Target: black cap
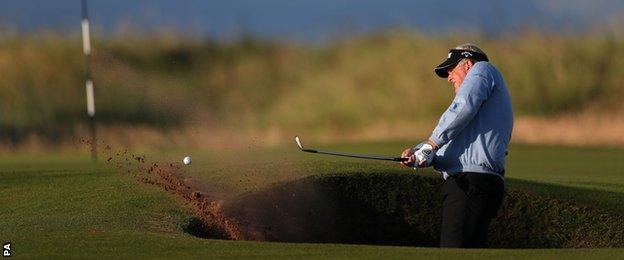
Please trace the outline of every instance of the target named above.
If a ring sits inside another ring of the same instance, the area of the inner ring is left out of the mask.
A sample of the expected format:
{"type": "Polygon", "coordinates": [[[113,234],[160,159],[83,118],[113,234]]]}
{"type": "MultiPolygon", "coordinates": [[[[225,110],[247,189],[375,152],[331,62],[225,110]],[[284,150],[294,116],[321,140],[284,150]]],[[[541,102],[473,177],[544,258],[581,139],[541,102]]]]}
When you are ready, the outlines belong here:
{"type": "Polygon", "coordinates": [[[446,78],[448,77],[448,69],[453,67],[462,59],[466,58],[471,59],[475,61],[489,61],[488,57],[483,53],[481,53],[469,50],[450,49],[446,60],[435,68],[435,72],[439,77],[446,78]]]}

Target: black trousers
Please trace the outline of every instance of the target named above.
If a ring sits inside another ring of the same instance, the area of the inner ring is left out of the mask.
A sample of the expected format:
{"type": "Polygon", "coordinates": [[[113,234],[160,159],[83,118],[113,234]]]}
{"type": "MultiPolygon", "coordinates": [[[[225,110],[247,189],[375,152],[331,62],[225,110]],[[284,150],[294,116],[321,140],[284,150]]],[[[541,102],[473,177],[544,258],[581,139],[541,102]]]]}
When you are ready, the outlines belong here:
{"type": "Polygon", "coordinates": [[[480,173],[467,172],[447,178],[442,187],[443,202],[442,207],[442,223],[440,247],[483,248],[487,247],[487,238],[488,228],[491,220],[496,214],[502,203],[504,191],[504,181],[498,176],[480,173]]]}

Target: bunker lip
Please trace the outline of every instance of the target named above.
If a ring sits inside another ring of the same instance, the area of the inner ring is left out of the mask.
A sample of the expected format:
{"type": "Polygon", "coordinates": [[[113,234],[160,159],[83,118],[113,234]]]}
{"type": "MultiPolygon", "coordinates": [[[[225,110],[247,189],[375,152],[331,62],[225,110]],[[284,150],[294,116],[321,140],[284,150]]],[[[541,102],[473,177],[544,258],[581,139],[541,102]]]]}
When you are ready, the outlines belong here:
{"type": "MultiPolygon", "coordinates": [[[[439,188],[441,184],[440,179],[406,174],[353,174],[313,176],[293,181],[279,183],[261,191],[243,195],[223,205],[223,214],[239,222],[242,237],[265,241],[364,244],[436,247],[438,245],[441,215],[439,188]]],[[[624,247],[624,221],[618,213],[538,194],[529,190],[508,187],[503,206],[492,223],[489,233],[490,248],[587,248],[624,247]]],[[[560,187],[574,192],[574,188],[560,187]]]]}
{"type": "Polygon", "coordinates": [[[338,186],[328,183],[323,179],[316,176],[311,176],[302,179],[280,183],[258,192],[246,194],[224,204],[223,213],[236,219],[245,227],[241,229],[244,237],[265,241],[296,242],[393,245],[436,246],[433,238],[419,231],[403,220],[396,214],[383,214],[372,205],[358,201],[353,198],[342,196],[338,186]]]}
{"type": "MultiPolygon", "coordinates": [[[[195,218],[191,219],[183,230],[198,237],[238,240],[391,245],[436,247],[439,240],[440,200],[439,189],[442,182],[437,178],[407,174],[374,174],[350,173],[335,175],[311,176],[297,180],[279,183],[259,191],[249,193],[224,201],[208,189],[185,174],[178,164],[149,162],[142,156],[125,151],[114,153],[107,147],[111,156],[107,161],[135,176],[138,181],[158,186],[180,198],[195,211],[195,218]]],[[[489,239],[491,248],[575,248],[624,247],[624,220],[616,213],[540,195],[524,189],[508,188],[502,208],[491,224],[489,239]]],[[[560,187],[573,192],[572,188],[560,187]]]]}

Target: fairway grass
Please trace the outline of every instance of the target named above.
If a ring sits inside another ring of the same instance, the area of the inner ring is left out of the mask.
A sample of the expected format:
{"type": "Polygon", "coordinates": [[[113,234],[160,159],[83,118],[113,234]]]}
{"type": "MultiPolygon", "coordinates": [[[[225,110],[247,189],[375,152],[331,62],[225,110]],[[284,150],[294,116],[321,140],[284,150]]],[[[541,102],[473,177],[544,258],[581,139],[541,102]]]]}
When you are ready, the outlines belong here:
{"type": "MultiPolygon", "coordinates": [[[[12,254],[16,257],[156,257],[291,258],[298,257],[321,258],[479,258],[484,257],[539,258],[621,258],[624,253],[623,249],[590,249],[474,250],[331,244],[281,243],[200,239],[185,233],[183,228],[192,216],[191,210],[179,199],[157,187],[137,182],[132,175],[103,163],[91,164],[87,155],[63,156],[5,156],[0,159],[0,193],[2,199],[0,215],[0,240],[12,242],[12,254]]],[[[624,215],[624,178],[622,174],[624,149],[566,148],[514,146],[510,154],[507,174],[509,187],[527,188],[543,194],[604,208],[616,214],[624,215]]],[[[240,152],[220,152],[202,151],[193,153],[195,164],[184,169],[198,179],[221,187],[223,194],[240,195],[275,182],[296,179],[312,174],[380,172],[412,173],[408,170],[392,164],[301,154],[293,148],[266,149],[247,160],[236,159],[240,152]]],[[[348,144],[328,147],[355,152],[371,152],[393,155],[403,147],[401,141],[358,145],[348,144]]],[[[152,158],[178,160],[176,152],[147,155],[152,158]]]]}

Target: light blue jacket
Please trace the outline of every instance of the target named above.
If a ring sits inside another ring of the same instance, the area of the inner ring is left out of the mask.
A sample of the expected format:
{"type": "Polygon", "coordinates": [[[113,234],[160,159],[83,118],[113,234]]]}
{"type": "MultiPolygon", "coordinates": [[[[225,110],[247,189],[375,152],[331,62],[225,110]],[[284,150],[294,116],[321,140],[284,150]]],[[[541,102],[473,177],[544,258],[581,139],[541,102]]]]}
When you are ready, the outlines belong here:
{"type": "Polygon", "coordinates": [[[505,159],[511,137],[513,125],[513,115],[510,97],[501,73],[489,62],[482,61],[474,64],[466,76],[459,90],[451,104],[441,117],[430,138],[435,143],[440,147],[437,151],[432,163],[435,170],[442,172],[445,179],[450,175],[466,172],[475,172],[499,175],[503,178],[505,167],[505,159]]]}

